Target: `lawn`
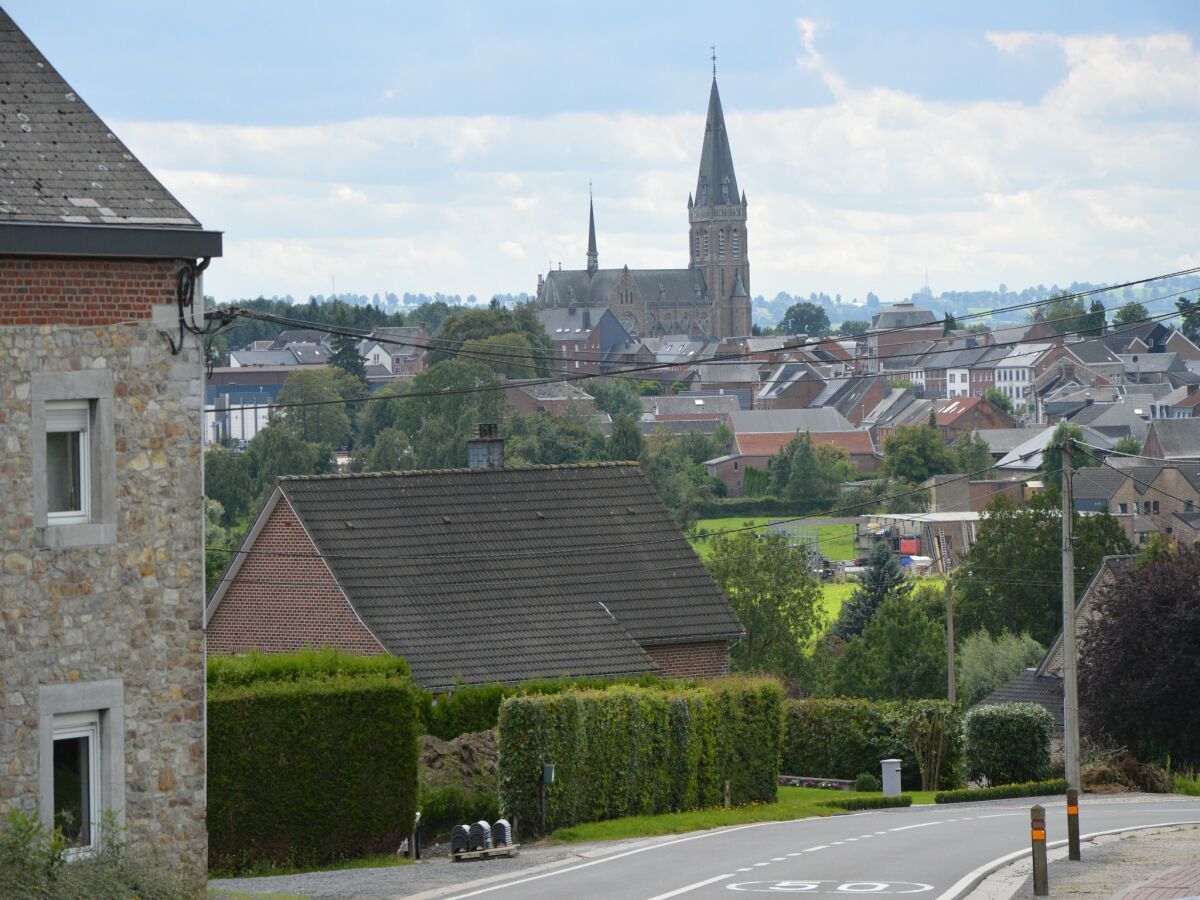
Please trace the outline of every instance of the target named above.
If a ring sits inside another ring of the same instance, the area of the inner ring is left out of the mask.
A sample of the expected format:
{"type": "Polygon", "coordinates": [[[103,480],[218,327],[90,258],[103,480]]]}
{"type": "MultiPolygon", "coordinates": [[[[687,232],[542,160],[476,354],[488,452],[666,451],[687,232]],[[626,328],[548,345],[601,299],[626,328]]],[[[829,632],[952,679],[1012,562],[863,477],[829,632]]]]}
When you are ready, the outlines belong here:
{"type": "MultiPolygon", "coordinates": [[[[856,526],[852,524],[818,525],[821,552],[830,559],[835,561],[856,559],[857,555],[856,544],[856,526]]],[[[710,533],[741,528],[747,524],[764,525],[779,521],[787,521],[786,517],[736,517],[701,519],[696,523],[696,532],[706,531],[710,533]]],[[[710,540],[697,538],[692,541],[693,546],[701,557],[705,558],[710,555],[710,540]]]]}
{"type": "Polygon", "coordinates": [[[321,865],[296,867],[265,862],[237,873],[214,871],[210,870],[209,878],[235,878],[269,877],[299,874],[313,872],[350,869],[390,867],[411,865],[414,861],[407,857],[394,853],[382,853],[347,859],[339,860],[321,865]]]}
{"type": "MultiPolygon", "coordinates": [[[[568,843],[601,840],[612,840],[675,834],[757,822],[780,821],[816,816],[829,816],[841,811],[820,805],[828,800],[880,795],[809,788],[780,787],[774,804],[756,804],[728,809],[718,808],[652,816],[636,816],[580,825],[555,831],[551,836],[554,841],[568,843]]],[[[934,792],[908,792],[916,805],[933,803],[934,792]]]]}

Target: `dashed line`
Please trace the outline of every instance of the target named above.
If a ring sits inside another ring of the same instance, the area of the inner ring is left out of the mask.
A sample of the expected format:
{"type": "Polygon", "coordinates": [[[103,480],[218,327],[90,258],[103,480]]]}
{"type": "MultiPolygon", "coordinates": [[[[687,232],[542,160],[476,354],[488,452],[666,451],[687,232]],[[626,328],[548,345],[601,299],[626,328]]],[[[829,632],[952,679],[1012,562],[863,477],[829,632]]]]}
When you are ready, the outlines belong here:
{"type": "Polygon", "coordinates": [[[771,861],[772,862],[786,861],[786,857],[778,857],[776,858],[772,858],[771,861]]]}
{"type": "Polygon", "coordinates": [[[769,865],[769,863],[767,862],[761,862],[753,864],[753,867],[763,867],[769,865]]]}
{"type": "Polygon", "coordinates": [[[872,838],[875,835],[869,834],[864,834],[859,837],[860,840],[872,838]]]}
{"type": "Polygon", "coordinates": [[[940,820],[936,821],[928,822],[905,826],[889,829],[890,832],[897,832],[940,824],[944,823],[940,820]]]}
{"type": "Polygon", "coordinates": [[[737,872],[741,873],[753,871],[750,867],[743,867],[745,868],[741,868],[737,869],[737,872]]]}
{"type": "Polygon", "coordinates": [[[802,852],[813,852],[828,848],[829,845],[817,845],[806,849],[802,852]]]}
{"type": "Polygon", "coordinates": [[[836,842],[832,842],[832,846],[834,846],[841,845],[845,843],[844,841],[834,841],[836,842]]]}
{"type": "Polygon", "coordinates": [[[854,842],[858,840],[858,838],[850,837],[849,837],[845,839],[845,842],[854,842]]]}
{"type": "Polygon", "coordinates": [[[885,831],[878,831],[874,833],[876,834],[874,835],[884,835],[888,833],[885,831]]]}
{"type": "Polygon", "coordinates": [[[792,852],[787,854],[788,857],[795,857],[801,855],[801,852],[792,852]]]}

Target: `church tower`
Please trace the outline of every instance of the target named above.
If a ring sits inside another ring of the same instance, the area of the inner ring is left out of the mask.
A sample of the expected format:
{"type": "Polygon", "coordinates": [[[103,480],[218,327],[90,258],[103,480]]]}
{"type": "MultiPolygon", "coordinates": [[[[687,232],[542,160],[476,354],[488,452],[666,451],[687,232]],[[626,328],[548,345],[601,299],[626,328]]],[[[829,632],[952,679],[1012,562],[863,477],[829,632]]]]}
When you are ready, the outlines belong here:
{"type": "Polygon", "coordinates": [[[709,294],[714,298],[712,335],[721,337],[750,335],[751,326],[750,287],[745,194],[739,194],[716,78],[715,62],[696,191],[688,200],[689,220],[689,268],[703,270],[709,294]]]}

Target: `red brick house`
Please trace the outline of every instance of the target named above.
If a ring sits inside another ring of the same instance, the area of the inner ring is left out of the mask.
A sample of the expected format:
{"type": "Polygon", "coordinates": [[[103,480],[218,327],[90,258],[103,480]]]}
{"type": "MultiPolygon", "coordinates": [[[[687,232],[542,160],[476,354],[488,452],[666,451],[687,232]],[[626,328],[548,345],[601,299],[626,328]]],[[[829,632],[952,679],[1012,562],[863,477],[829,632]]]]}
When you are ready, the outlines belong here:
{"type": "MultiPolygon", "coordinates": [[[[797,436],[797,432],[769,433],[743,433],[735,435],[731,453],[704,463],[707,473],[725,484],[729,497],[742,496],[745,471],[748,466],[767,471],[772,459],[797,436]]],[[[808,436],[814,446],[834,445],[846,450],[859,473],[876,471],[882,464],[882,460],[876,452],[869,433],[864,430],[837,432],[809,432],[808,436]]]]}
{"type": "Polygon", "coordinates": [[[392,653],[406,658],[418,683],[431,690],[449,690],[457,683],[517,682],[531,678],[570,675],[613,676],[656,672],[679,676],[715,676],[729,672],[728,647],[744,633],[728,603],[636,464],[617,463],[281,478],[211,596],[206,614],[209,653],[284,652],[306,647],[332,646],[357,654],[392,653]]]}

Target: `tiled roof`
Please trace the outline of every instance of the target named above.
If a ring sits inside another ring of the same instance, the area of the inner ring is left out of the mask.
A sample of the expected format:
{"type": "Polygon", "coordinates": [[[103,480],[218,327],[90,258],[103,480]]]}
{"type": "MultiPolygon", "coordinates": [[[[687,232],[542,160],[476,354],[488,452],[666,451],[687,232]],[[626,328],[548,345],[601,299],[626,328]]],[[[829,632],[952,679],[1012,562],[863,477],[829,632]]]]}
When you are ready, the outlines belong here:
{"type": "Polygon", "coordinates": [[[1056,730],[1061,732],[1064,726],[1063,688],[1061,678],[1050,675],[1038,675],[1036,669],[1026,669],[979,702],[976,706],[998,705],[1005,703],[1022,702],[1033,703],[1046,709],[1054,719],[1056,730]]]}
{"type": "Polygon", "coordinates": [[[449,686],[459,677],[466,682],[507,681],[572,673],[604,675],[652,671],[654,667],[639,645],[734,639],[743,631],[727,602],[637,466],[632,463],[282,478],[278,484],[364,622],[391,652],[406,657],[418,681],[429,687],[449,686]]]}
{"type": "Polygon", "coordinates": [[[644,414],[656,416],[702,415],[718,416],[740,410],[740,402],[737,394],[727,394],[713,396],[653,396],[640,398],[644,414]]]}
{"type": "Polygon", "coordinates": [[[737,434],[774,432],[778,433],[808,431],[815,432],[852,431],[856,428],[836,409],[827,407],[816,409],[788,410],[755,410],[745,409],[729,414],[730,428],[737,434]]]}
{"type": "Polygon", "coordinates": [[[910,328],[924,326],[933,326],[937,325],[937,319],[932,311],[922,308],[916,307],[911,304],[896,304],[891,307],[880,312],[872,320],[871,331],[878,331],[897,328],[910,328]]]}
{"type": "Polygon", "coordinates": [[[1156,419],[1150,425],[1150,429],[1154,431],[1165,457],[1169,459],[1177,458],[1190,459],[1200,458],[1200,418],[1190,417],[1178,419],[1156,419]]]}
{"type": "MultiPolygon", "coordinates": [[[[796,432],[784,433],[750,433],[738,434],[735,438],[735,443],[741,454],[752,456],[775,455],[792,440],[798,436],[796,432]]],[[[841,432],[809,432],[809,436],[814,446],[830,445],[844,448],[848,453],[861,455],[874,453],[874,448],[869,433],[865,431],[845,431],[841,432]]]]}

